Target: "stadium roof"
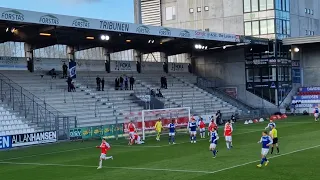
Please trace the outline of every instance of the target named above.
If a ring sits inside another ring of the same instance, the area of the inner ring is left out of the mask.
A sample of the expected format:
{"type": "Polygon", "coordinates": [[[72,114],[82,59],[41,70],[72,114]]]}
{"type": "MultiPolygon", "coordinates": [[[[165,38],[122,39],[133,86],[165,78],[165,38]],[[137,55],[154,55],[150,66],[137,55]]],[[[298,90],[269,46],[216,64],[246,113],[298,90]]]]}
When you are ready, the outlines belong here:
{"type": "Polygon", "coordinates": [[[94,47],[107,47],[111,52],[115,52],[130,49],[137,49],[144,53],[157,52],[157,51],[164,52],[170,55],[194,51],[195,44],[200,44],[209,48],[207,49],[213,49],[227,45],[235,45],[241,42],[255,44],[252,42],[266,42],[266,39],[254,39],[242,36],[230,34],[180,29],[155,26],[151,26],[122,22],[86,18],[52,14],[37,12],[4,8],[0,7],[0,34],[2,42],[9,41],[17,41],[26,42],[32,44],[34,49],[48,46],[56,44],[63,44],[73,46],[78,50],[86,49],[94,47]],[[100,35],[109,35],[110,41],[100,41],[100,35]],[[18,33],[8,33],[8,28],[16,28],[18,33]],[[40,33],[44,33],[48,36],[40,36],[40,33]],[[153,43],[150,44],[150,39],[153,43]]]}
{"type": "Polygon", "coordinates": [[[305,37],[299,37],[289,38],[283,39],[283,44],[286,45],[294,45],[309,44],[320,43],[320,36],[309,36],[305,37]]]}

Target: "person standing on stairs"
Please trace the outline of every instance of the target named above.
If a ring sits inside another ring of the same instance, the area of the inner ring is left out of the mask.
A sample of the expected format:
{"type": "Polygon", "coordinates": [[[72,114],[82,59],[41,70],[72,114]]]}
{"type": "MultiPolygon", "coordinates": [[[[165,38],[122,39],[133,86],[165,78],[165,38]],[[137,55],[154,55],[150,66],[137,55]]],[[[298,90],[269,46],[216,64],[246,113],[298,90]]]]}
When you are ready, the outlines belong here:
{"type": "Polygon", "coordinates": [[[104,90],[104,86],[105,82],[104,78],[102,78],[101,83],[101,88],[103,92],[104,90]]]}
{"type": "Polygon", "coordinates": [[[100,86],[101,80],[99,76],[97,76],[96,81],[97,87],[97,91],[100,91],[100,86]]]}
{"type": "Polygon", "coordinates": [[[135,79],[134,80],[133,76],[131,76],[129,81],[130,85],[130,90],[133,90],[133,87],[135,79]]]}
{"type": "Polygon", "coordinates": [[[125,76],[125,90],[128,90],[128,78],[129,77],[125,76]]]}
{"type": "Polygon", "coordinates": [[[121,75],[119,79],[120,85],[120,90],[123,90],[123,85],[124,79],[121,75]]]}

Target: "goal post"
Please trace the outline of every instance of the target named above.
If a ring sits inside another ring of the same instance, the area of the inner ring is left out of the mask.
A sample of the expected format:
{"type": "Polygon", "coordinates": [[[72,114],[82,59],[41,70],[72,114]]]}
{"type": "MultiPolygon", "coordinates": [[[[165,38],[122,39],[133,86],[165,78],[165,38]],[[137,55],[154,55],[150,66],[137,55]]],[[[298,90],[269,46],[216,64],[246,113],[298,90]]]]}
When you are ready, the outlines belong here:
{"type": "Polygon", "coordinates": [[[124,127],[124,131],[128,133],[128,124],[131,122],[135,124],[137,132],[141,137],[144,141],[145,140],[147,136],[152,136],[156,134],[154,127],[156,122],[160,119],[161,119],[163,127],[167,127],[167,126],[172,120],[176,120],[175,121],[177,128],[187,128],[188,123],[191,116],[190,108],[188,107],[183,107],[179,108],[171,108],[161,109],[145,110],[133,112],[125,112],[124,115],[124,121],[125,119],[124,127]]]}
{"type": "Polygon", "coordinates": [[[164,128],[165,127],[173,120],[175,120],[176,125],[181,128],[183,127],[187,127],[187,125],[189,121],[191,116],[190,107],[183,107],[181,108],[172,108],[162,109],[146,110],[142,110],[141,116],[142,126],[142,139],[145,140],[147,132],[149,135],[151,132],[155,130],[153,128],[156,122],[160,119],[164,128]]]}

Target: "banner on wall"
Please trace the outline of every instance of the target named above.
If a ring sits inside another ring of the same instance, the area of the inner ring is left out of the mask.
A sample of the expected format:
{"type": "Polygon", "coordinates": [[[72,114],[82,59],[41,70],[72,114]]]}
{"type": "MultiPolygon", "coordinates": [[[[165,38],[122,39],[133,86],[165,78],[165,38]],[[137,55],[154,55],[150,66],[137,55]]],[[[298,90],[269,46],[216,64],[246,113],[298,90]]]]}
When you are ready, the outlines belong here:
{"type": "Polygon", "coordinates": [[[105,61],[103,60],[93,60],[81,59],[77,59],[76,61],[77,71],[105,71],[105,61]]]}
{"type": "Polygon", "coordinates": [[[69,134],[70,140],[88,139],[95,138],[99,138],[104,137],[109,138],[113,138],[117,136],[123,136],[124,132],[124,128],[123,130],[124,124],[122,123],[118,124],[114,124],[99,126],[86,127],[70,129],[69,134]]]}
{"type": "Polygon", "coordinates": [[[50,71],[51,69],[55,69],[57,71],[62,71],[62,67],[64,63],[67,64],[69,63],[69,60],[67,59],[49,58],[34,58],[34,70],[37,71],[50,71]]]}
{"type": "Polygon", "coordinates": [[[203,39],[220,41],[233,42],[240,42],[240,37],[239,35],[220,33],[203,31],[199,31],[182,29],[171,28],[158,26],[153,26],[138,24],[112,21],[95,19],[70,16],[37,12],[16,9],[4,8],[0,7],[0,20],[9,21],[21,22],[25,23],[40,24],[58,26],[86,29],[99,30],[108,31],[129,33],[136,34],[141,34],[170,37],[176,37],[188,39],[203,39]]]}
{"type": "Polygon", "coordinates": [[[0,70],[27,70],[27,58],[21,57],[0,57],[0,70]]]}
{"type": "Polygon", "coordinates": [[[293,96],[293,100],[320,100],[320,96],[318,95],[304,95],[300,96],[293,96]]]}
{"type": "Polygon", "coordinates": [[[137,67],[136,62],[132,61],[110,61],[110,70],[113,71],[120,71],[118,72],[125,71],[130,71],[137,72],[137,67]]]}
{"type": "Polygon", "coordinates": [[[12,137],[10,136],[0,136],[0,149],[8,149],[12,148],[12,137]]]}
{"type": "Polygon", "coordinates": [[[150,71],[155,72],[153,71],[163,72],[163,63],[159,62],[142,62],[141,66],[142,72],[146,72],[150,71]]]}
{"type": "Polygon", "coordinates": [[[188,67],[189,64],[187,63],[169,63],[169,69],[168,67],[169,72],[189,72],[188,67]]]}
{"type": "Polygon", "coordinates": [[[76,62],[74,61],[70,61],[69,64],[69,76],[74,79],[75,77],[76,79],[76,62]]]}
{"type": "Polygon", "coordinates": [[[12,147],[19,147],[23,146],[34,145],[50,143],[57,142],[58,139],[56,131],[49,131],[45,132],[40,132],[24,134],[12,135],[12,147]]]}
{"type": "Polygon", "coordinates": [[[320,92],[320,87],[303,87],[298,89],[300,90],[298,91],[303,92],[320,92]]]}

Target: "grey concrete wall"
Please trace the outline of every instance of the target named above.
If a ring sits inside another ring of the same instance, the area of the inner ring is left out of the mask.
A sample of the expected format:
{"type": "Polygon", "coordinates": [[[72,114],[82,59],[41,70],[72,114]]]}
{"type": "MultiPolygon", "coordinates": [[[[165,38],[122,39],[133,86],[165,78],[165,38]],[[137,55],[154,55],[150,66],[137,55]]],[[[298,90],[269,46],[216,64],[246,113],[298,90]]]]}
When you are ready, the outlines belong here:
{"type": "Polygon", "coordinates": [[[162,16],[162,25],[165,26],[179,28],[192,29],[196,30],[209,28],[210,31],[215,32],[221,32],[226,33],[237,34],[241,35],[244,34],[243,19],[243,4],[242,0],[204,0],[200,1],[194,0],[161,0],[162,16]],[[166,7],[176,7],[176,19],[168,21],[165,19],[166,7]],[[205,11],[204,9],[205,5],[209,7],[209,11],[205,11]],[[189,13],[189,8],[193,8],[194,13],[189,13]],[[201,7],[201,12],[197,12],[197,7],[201,7]]]}
{"type": "Polygon", "coordinates": [[[303,74],[303,86],[319,86],[320,84],[320,52],[318,47],[312,47],[307,48],[302,48],[301,57],[301,63],[303,74]]]}
{"type": "Polygon", "coordinates": [[[238,50],[233,50],[213,53],[209,54],[201,55],[195,59],[195,67],[197,74],[198,74],[209,79],[214,80],[217,78],[221,79],[224,83],[223,82],[223,86],[228,87],[237,87],[239,100],[243,101],[249,105],[254,107],[275,108],[276,106],[270,102],[266,101],[255,95],[251,93],[246,90],[245,70],[245,66],[244,49],[236,49],[238,50]]]}

